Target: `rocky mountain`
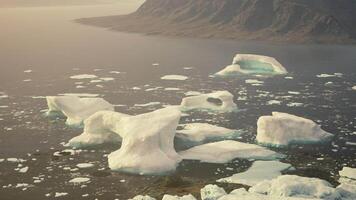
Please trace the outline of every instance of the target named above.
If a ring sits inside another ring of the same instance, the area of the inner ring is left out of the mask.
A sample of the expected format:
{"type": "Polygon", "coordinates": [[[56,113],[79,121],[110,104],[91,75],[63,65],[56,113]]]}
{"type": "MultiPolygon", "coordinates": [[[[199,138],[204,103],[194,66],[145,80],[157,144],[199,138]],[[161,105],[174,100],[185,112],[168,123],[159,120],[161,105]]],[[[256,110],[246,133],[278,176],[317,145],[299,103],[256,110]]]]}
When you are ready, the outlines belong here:
{"type": "Polygon", "coordinates": [[[244,40],[260,40],[279,41],[302,42],[349,43],[355,43],[356,39],[356,0],[147,0],[136,12],[123,16],[113,16],[94,18],[78,19],[79,22],[87,24],[105,27],[120,31],[137,32],[149,34],[159,34],[177,36],[226,38],[244,40]]]}

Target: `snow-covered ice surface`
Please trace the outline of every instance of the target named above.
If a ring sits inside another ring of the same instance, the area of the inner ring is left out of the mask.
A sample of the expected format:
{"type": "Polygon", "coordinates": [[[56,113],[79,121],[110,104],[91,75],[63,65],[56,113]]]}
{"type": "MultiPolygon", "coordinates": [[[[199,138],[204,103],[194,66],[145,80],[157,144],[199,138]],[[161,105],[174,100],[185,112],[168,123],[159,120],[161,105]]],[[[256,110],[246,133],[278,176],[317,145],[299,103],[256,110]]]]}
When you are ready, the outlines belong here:
{"type": "Polygon", "coordinates": [[[177,132],[176,137],[181,139],[185,141],[197,142],[200,143],[209,140],[222,140],[228,138],[235,138],[239,136],[241,132],[237,130],[234,130],[206,123],[191,123],[189,124],[183,124],[181,130],[177,130],[177,132]]]}
{"type": "Polygon", "coordinates": [[[48,96],[46,97],[48,108],[47,115],[52,116],[50,115],[55,115],[62,114],[67,118],[66,123],[69,125],[79,125],[86,119],[96,112],[104,110],[114,110],[114,106],[108,102],[101,98],[82,98],[75,96],[48,96]]]}
{"type": "Polygon", "coordinates": [[[256,138],[258,142],[263,144],[270,145],[279,146],[288,145],[291,143],[299,143],[303,144],[308,143],[314,143],[326,141],[332,139],[333,135],[321,129],[320,125],[317,124],[311,120],[293,115],[287,113],[273,112],[271,116],[263,116],[258,119],[257,124],[257,134],[256,138]]]}
{"type": "Polygon", "coordinates": [[[281,171],[283,171],[288,169],[292,166],[290,164],[279,162],[281,161],[255,161],[250,168],[246,171],[241,173],[235,174],[232,176],[224,178],[217,180],[217,182],[233,183],[246,185],[251,186],[252,186],[262,181],[267,180],[271,180],[281,175],[281,171]]]}
{"type": "Polygon", "coordinates": [[[192,160],[198,160],[202,162],[213,163],[225,163],[230,161],[236,158],[245,159],[252,159],[269,160],[284,157],[280,154],[266,148],[257,145],[245,143],[240,142],[231,140],[224,140],[224,141],[209,143],[201,145],[196,146],[184,151],[179,152],[183,159],[192,160]]]}
{"type": "Polygon", "coordinates": [[[230,92],[226,91],[219,91],[211,93],[192,96],[183,98],[180,106],[181,106],[183,110],[189,110],[196,109],[209,110],[221,112],[232,112],[237,110],[237,106],[234,102],[233,99],[234,97],[230,92]]]}
{"type": "Polygon", "coordinates": [[[267,56],[248,54],[236,54],[233,60],[233,63],[222,70],[216,73],[215,75],[220,76],[230,76],[242,74],[265,74],[269,75],[280,74],[286,74],[287,70],[274,58],[267,56]]]}

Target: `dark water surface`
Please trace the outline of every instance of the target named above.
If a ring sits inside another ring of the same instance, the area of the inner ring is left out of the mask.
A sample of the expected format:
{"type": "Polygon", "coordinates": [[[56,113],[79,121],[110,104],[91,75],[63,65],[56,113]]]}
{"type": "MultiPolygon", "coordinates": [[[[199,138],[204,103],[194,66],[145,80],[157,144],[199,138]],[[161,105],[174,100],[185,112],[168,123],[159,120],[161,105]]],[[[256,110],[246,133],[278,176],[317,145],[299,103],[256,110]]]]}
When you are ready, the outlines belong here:
{"type": "MultiPolygon", "coordinates": [[[[165,193],[178,194],[191,193],[196,194],[202,186],[215,180],[245,170],[251,165],[251,161],[237,160],[227,164],[206,164],[189,161],[182,162],[174,175],[168,177],[142,176],[111,172],[107,167],[106,155],[117,147],[109,147],[65,153],[60,156],[53,156],[55,152],[64,150],[63,144],[76,135],[81,134],[82,130],[65,126],[63,119],[56,120],[47,118],[43,115],[46,104],[44,96],[66,93],[85,93],[96,94],[116,105],[116,111],[132,114],[139,114],[160,108],[166,105],[178,105],[186,92],[191,91],[210,92],[216,90],[228,90],[235,95],[235,101],[241,111],[236,113],[222,114],[195,112],[184,118],[180,122],[206,122],[245,131],[239,140],[254,143],[256,132],[256,122],[259,116],[269,114],[273,111],[287,112],[311,119],[322,125],[323,129],[336,135],[332,143],[320,145],[293,146],[287,149],[274,149],[287,155],[284,161],[292,164],[297,169],[291,173],[313,177],[320,177],[337,185],[337,173],[343,166],[356,167],[356,111],[356,92],[350,88],[356,84],[356,46],[320,45],[282,45],[220,40],[187,39],[141,36],[137,34],[117,33],[98,28],[85,26],[71,22],[75,18],[128,12],[110,6],[78,7],[26,8],[0,9],[0,93],[0,138],[0,159],[13,158],[20,158],[27,161],[19,163],[0,161],[0,199],[52,199],[56,192],[65,192],[69,194],[57,199],[125,199],[140,194],[149,194],[158,197],[165,193]],[[264,78],[260,77],[210,78],[209,76],[231,63],[235,53],[251,53],[273,56],[285,66],[293,79],[287,79],[283,76],[264,78]],[[93,82],[89,79],[75,80],[69,77],[77,74],[94,74],[100,77],[113,77],[114,81],[93,82]],[[185,81],[173,81],[161,80],[160,77],[169,74],[187,75],[189,79],[185,81]],[[89,177],[92,181],[85,186],[72,184],[67,181],[76,177],[89,177]],[[75,169],[77,163],[92,162],[94,167],[86,169],[75,169]],[[259,86],[244,83],[246,79],[256,79],[265,82],[259,86]],[[318,78],[317,74],[343,73],[339,76],[326,78],[318,78]],[[149,107],[139,107],[134,104],[145,104],[151,102],[161,102],[161,104],[149,107]],[[29,166],[28,173],[20,173],[14,169],[29,166]],[[280,100],[280,105],[269,105],[270,100],[280,100]],[[168,91],[164,88],[181,88],[179,91],[168,91]],[[28,183],[29,187],[21,187],[20,183],[28,183]],[[135,91],[133,87],[142,88],[135,91]],[[160,63],[154,67],[152,63],[160,63]],[[44,179],[38,183],[37,179],[44,179]]],[[[231,189],[241,187],[237,185],[224,186],[231,189]]]]}

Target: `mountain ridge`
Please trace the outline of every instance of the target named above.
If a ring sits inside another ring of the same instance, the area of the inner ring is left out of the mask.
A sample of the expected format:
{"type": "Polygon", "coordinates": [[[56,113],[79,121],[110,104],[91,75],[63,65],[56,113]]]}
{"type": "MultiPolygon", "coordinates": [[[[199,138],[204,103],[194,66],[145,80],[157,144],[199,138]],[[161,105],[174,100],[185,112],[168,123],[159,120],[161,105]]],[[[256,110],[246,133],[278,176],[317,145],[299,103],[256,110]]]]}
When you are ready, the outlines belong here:
{"type": "Polygon", "coordinates": [[[173,36],[182,36],[212,38],[219,38],[245,40],[259,40],[293,42],[342,43],[355,43],[356,37],[356,1],[350,0],[146,0],[137,11],[128,15],[78,19],[78,22],[90,25],[100,26],[119,31],[135,32],[149,34],[157,34],[173,36]]]}

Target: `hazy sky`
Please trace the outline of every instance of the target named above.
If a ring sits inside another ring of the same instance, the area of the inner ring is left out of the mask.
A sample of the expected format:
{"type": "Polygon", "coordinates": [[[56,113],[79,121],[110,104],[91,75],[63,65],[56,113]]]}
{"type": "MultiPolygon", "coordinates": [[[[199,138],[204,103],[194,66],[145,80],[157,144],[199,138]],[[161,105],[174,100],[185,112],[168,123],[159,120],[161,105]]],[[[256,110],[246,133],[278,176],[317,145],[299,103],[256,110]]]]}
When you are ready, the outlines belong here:
{"type": "Polygon", "coordinates": [[[134,0],[0,0],[0,7],[14,7],[33,6],[56,6],[75,5],[79,5],[98,4],[103,4],[121,2],[136,1],[134,0]]]}

